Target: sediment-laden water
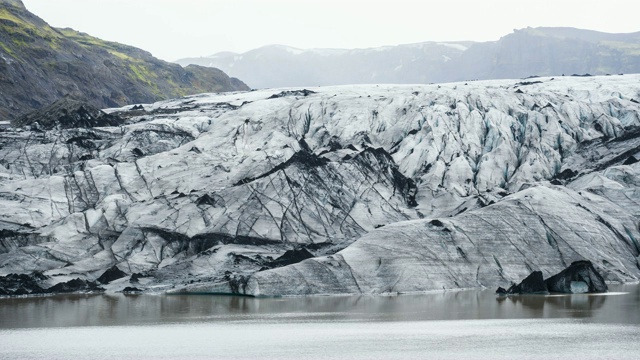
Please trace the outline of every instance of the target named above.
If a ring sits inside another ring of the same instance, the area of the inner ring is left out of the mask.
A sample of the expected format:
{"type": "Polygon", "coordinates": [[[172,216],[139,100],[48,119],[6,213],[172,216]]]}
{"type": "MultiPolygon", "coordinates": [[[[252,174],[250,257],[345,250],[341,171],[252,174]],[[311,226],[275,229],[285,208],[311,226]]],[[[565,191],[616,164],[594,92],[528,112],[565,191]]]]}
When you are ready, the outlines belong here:
{"type": "Polygon", "coordinates": [[[144,295],[140,296],[106,295],[87,296],[83,295],[0,299],[0,358],[5,359],[172,359],[401,359],[412,358],[527,359],[568,357],[634,359],[640,352],[640,285],[611,286],[611,292],[603,295],[560,295],[499,298],[491,291],[466,291],[390,297],[366,297],[259,298],[198,295],[144,295]]]}

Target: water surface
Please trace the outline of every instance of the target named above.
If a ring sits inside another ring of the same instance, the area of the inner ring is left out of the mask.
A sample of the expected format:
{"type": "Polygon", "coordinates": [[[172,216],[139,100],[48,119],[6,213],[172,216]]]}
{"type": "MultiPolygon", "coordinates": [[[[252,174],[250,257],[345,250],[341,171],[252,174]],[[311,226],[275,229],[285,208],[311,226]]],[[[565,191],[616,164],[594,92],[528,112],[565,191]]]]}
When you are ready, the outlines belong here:
{"type": "Polygon", "coordinates": [[[110,295],[87,296],[83,295],[0,299],[0,359],[122,359],[127,358],[150,359],[395,359],[418,358],[441,359],[458,358],[485,359],[539,358],[558,359],[567,357],[637,359],[640,351],[640,285],[611,286],[611,293],[605,295],[531,296],[499,298],[491,291],[467,291],[384,297],[340,297],[260,298],[196,295],[142,295],[138,296],[110,295]]]}

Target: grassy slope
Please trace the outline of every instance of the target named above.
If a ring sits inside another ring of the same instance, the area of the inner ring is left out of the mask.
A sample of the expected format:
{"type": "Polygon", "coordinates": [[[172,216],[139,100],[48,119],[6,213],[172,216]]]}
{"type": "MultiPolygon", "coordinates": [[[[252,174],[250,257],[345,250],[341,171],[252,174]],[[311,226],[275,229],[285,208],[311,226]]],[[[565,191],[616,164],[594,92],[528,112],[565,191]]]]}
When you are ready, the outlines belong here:
{"type": "Polygon", "coordinates": [[[185,68],[153,58],[150,53],[133,47],[106,41],[69,29],[54,29],[23,7],[21,2],[0,0],[0,120],[14,118],[21,114],[46,105],[67,94],[85,98],[96,107],[120,106],[131,103],[149,102],[197,93],[242,90],[248,89],[244,84],[216,69],[185,68]]]}

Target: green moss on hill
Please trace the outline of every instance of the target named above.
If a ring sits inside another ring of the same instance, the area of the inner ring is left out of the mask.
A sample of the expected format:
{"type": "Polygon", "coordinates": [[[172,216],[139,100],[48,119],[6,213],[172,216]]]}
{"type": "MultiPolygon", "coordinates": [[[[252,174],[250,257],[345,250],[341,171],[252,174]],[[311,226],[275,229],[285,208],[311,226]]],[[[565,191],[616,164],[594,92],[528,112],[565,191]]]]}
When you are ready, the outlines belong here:
{"type": "Polygon", "coordinates": [[[104,108],[136,103],[145,103],[197,93],[244,90],[248,90],[247,86],[239,80],[231,78],[217,69],[190,67],[186,68],[154,58],[150,53],[134,47],[107,41],[70,29],[58,29],[50,27],[46,22],[29,12],[19,0],[0,0],[0,87],[3,91],[0,95],[0,120],[13,119],[22,114],[47,105],[67,95],[84,98],[95,107],[104,108]]]}

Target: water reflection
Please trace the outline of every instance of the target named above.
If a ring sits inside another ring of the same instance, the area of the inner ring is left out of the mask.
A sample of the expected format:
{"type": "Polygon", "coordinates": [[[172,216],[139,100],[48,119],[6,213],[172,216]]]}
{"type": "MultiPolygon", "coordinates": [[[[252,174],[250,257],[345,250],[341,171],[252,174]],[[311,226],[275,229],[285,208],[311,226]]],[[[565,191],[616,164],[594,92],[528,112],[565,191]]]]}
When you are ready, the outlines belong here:
{"type": "Polygon", "coordinates": [[[32,298],[0,299],[0,328],[68,327],[73,326],[147,325],[152,324],[230,321],[286,322],[327,320],[338,321],[387,321],[550,318],[578,318],[594,322],[640,324],[640,286],[636,285],[612,286],[611,291],[624,292],[624,295],[604,295],[530,296],[496,297],[493,291],[467,291],[385,297],[360,296],[356,297],[252,298],[246,297],[199,295],[143,295],[135,296],[113,295],[73,295],[32,298]]]}
{"type": "Polygon", "coordinates": [[[548,296],[540,295],[529,295],[505,297],[497,297],[498,303],[511,302],[512,306],[528,310],[530,317],[547,317],[544,315],[549,313],[554,314],[566,313],[566,316],[577,318],[585,318],[592,317],[596,310],[602,308],[609,296],[597,295],[576,294],[574,295],[552,295],[548,296]]]}

